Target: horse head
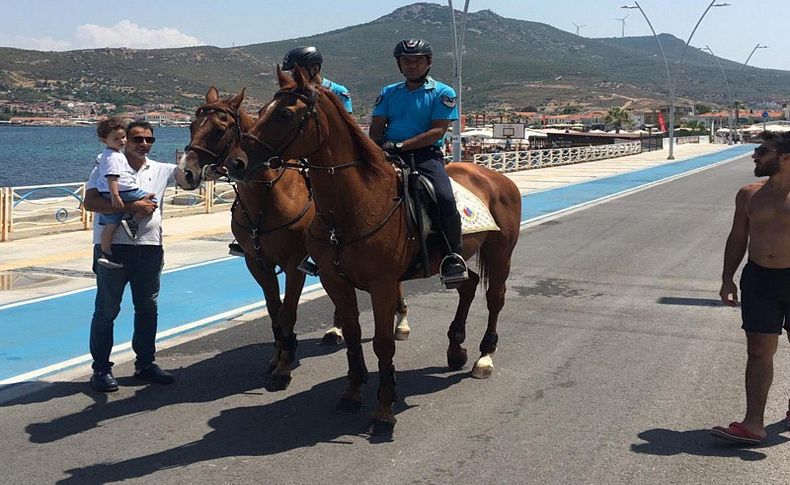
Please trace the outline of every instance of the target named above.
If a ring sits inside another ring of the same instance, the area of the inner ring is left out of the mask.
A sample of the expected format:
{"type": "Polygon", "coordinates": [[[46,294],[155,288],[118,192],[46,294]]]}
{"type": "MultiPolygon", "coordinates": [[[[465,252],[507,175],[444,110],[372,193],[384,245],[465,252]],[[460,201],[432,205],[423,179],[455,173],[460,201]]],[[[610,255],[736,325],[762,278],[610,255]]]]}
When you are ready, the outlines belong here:
{"type": "Polygon", "coordinates": [[[281,167],[285,160],[302,158],[316,151],[319,147],[322,139],[326,139],[326,125],[321,123],[316,108],[316,103],[321,93],[310,81],[308,72],[297,65],[292,78],[285,74],[278,64],[277,73],[280,90],[276,93],[271,101],[260,110],[257,121],[249,130],[242,134],[241,150],[235,152],[235,157],[226,160],[226,167],[231,177],[238,180],[247,180],[262,170],[281,167]],[[305,142],[312,139],[317,141],[311,143],[305,142]]]}
{"type": "Polygon", "coordinates": [[[206,95],[206,102],[196,110],[194,121],[190,125],[191,139],[178,163],[179,167],[185,171],[185,184],[181,184],[182,188],[191,190],[197,188],[203,179],[212,173],[215,177],[223,174],[223,164],[235,146],[240,143],[242,132],[252,125],[252,120],[241,107],[244,97],[245,89],[235,96],[220,100],[217,89],[211,86],[206,95]]]}

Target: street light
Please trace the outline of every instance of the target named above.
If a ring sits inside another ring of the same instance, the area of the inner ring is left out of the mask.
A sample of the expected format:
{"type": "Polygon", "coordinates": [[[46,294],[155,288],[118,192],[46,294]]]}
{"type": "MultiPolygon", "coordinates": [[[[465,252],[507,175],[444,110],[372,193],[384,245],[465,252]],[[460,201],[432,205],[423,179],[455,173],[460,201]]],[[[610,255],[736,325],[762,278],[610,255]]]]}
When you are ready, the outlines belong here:
{"type": "MultiPolygon", "coordinates": [[[[651,30],[658,45],[665,65],[669,86],[669,151],[668,160],[674,159],[674,102],[675,88],[672,76],[666,56],[659,38],[646,14],[639,4],[635,1],[633,6],[625,5],[620,8],[626,9],[639,9],[651,30]]],[[[679,64],[682,60],[693,36],[704,17],[712,7],[724,7],[732,5],[728,3],[716,3],[716,0],[712,0],[706,9],[700,17],[686,42],[681,55],[676,64],[679,64]]]]}
{"type": "MultiPolygon", "coordinates": [[[[732,91],[725,72],[722,65],[719,60],[710,47],[706,44],[705,48],[714,58],[719,67],[725,82],[728,91],[729,99],[730,103],[728,111],[729,127],[729,132],[728,137],[730,146],[734,141],[732,129],[733,129],[733,111],[735,106],[732,91]]],[[[736,121],[736,127],[737,125],[737,119],[736,121]]]]}
{"type": "MultiPolygon", "coordinates": [[[[748,63],[754,54],[758,49],[765,49],[769,47],[765,45],[762,45],[758,42],[749,55],[746,60],[741,67],[740,71],[743,71],[747,67],[748,63]]],[[[742,132],[738,126],[738,133],[739,141],[743,144],[743,137],[742,132]]],[[[738,121],[738,117],[736,115],[736,126],[738,121]]]]}
{"type": "Polygon", "coordinates": [[[452,155],[452,162],[461,162],[461,131],[462,109],[462,58],[463,54],[464,38],[466,30],[466,22],[469,0],[465,0],[463,13],[460,40],[456,28],[455,13],[452,0],[448,0],[453,29],[454,55],[454,87],[457,95],[456,104],[458,111],[458,119],[453,122],[452,155]]]}
{"type": "Polygon", "coordinates": [[[762,45],[758,42],[749,55],[743,65],[742,69],[746,67],[751,58],[758,48],[759,49],[764,49],[769,47],[765,45],[762,45]]]}

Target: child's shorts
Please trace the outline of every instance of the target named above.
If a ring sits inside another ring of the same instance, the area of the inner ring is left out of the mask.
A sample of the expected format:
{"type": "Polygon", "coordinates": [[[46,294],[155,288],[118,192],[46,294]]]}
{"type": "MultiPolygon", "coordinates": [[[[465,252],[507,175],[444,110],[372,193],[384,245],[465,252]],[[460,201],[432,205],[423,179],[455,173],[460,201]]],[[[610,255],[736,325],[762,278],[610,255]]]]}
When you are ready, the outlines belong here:
{"type": "MultiPolygon", "coordinates": [[[[118,213],[107,214],[99,213],[98,223],[101,225],[118,225],[124,217],[128,217],[129,212],[116,212],[118,213]]],[[[133,189],[131,190],[121,191],[119,194],[121,198],[124,202],[130,202],[140,200],[149,193],[141,189],[133,189]]],[[[109,192],[100,192],[101,196],[109,200],[111,196],[109,192]]]]}

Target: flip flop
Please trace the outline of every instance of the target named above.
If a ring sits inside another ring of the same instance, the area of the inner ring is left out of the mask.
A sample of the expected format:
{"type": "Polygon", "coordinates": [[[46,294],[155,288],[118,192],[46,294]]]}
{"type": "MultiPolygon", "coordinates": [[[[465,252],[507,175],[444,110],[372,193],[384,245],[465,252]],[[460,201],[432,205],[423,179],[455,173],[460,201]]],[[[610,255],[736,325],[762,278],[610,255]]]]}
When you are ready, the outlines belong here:
{"type": "Polygon", "coordinates": [[[737,443],[752,445],[759,445],[763,440],[763,438],[745,428],[742,423],[733,422],[726,428],[718,426],[711,429],[711,435],[721,439],[737,443]]]}

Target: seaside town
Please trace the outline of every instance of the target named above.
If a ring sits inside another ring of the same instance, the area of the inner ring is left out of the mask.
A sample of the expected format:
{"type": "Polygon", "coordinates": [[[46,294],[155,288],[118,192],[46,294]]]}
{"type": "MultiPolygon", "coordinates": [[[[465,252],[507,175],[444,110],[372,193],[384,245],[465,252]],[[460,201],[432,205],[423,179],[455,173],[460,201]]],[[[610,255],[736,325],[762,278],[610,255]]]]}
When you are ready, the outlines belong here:
{"type": "Polygon", "coordinates": [[[278,484],[695,485],[790,482],[790,368],[785,331],[790,335],[790,51],[784,48],[790,0],[516,0],[238,1],[221,4],[199,0],[110,5],[92,0],[6,0],[0,22],[0,348],[0,461],[6,464],[0,484],[278,484]]]}

